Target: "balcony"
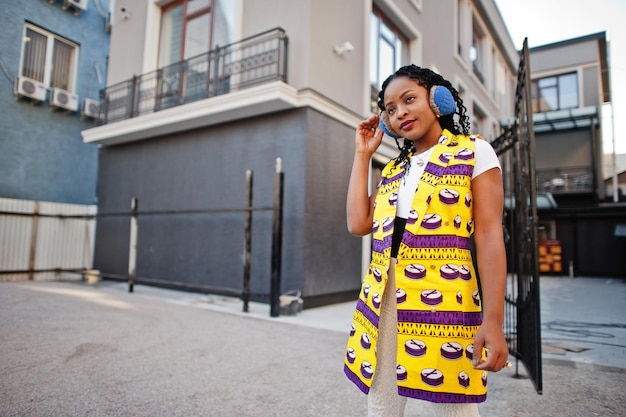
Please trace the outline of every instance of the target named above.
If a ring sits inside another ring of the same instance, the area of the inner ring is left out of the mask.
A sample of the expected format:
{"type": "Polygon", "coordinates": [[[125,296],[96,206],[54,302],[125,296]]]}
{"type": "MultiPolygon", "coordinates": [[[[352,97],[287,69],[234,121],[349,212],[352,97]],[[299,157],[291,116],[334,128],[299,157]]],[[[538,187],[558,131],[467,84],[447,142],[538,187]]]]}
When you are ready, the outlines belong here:
{"type": "Polygon", "coordinates": [[[538,112],[533,114],[533,121],[535,133],[541,133],[577,129],[591,129],[599,126],[599,109],[595,106],[584,107],[569,109],[551,111],[547,112],[538,112]]]}
{"type": "Polygon", "coordinates": [[[287,53],[288,39],[283,29],[277,28],[231,44],[217,48],[208,52],[108,87],[100,92],[101,108],[98,123],[101,126],[161,111],[167,109],[275,81],[287,82],[287,53]]]}
{"type": "Polygon", "coordinates": [[[569,194],[592,193],[594,192],[593,172],[591,167],[566,167],[568,168],[546,169],[536,170],[537,190],[538,193],[545,192],[555,195],[562,194],[569,194]]]}

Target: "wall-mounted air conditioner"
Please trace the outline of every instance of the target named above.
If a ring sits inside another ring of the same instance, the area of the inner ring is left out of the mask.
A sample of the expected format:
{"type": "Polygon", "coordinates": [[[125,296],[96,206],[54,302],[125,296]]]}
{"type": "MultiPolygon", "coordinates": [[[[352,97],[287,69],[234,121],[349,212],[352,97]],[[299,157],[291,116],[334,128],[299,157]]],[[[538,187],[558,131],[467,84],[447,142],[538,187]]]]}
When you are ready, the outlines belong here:
{"type": "Polygon", "coordinates": [[[77,111],[79,103],[78,96],[62,89],[58,88],[53,88],[50,97],[49,101],[51,106],[56,109],[61,109],[69,111],[77,111]]]}
{"type": "Polygon", "coordinates": [[[87,9],[88,0],[63,0],[62,10],[66,10],[69,8],[73,10],[75,16],[79,14],[87,9]]]}
{"type": "Polygon", "coordinates": [[[81,116],[87,118],[98,119],[100,110],[100,102],[96,100],[88,98],[84,98],[82,105],[81,116]]]}
{"type": "Polygon", "coordinates": [[[14,86],[14,93],[17,98],[27,98],[35,102],[44,101],[46,98],[47,90],[44,84],[40,82],[23,76],[20,76],[16,78],[14,86]]]}

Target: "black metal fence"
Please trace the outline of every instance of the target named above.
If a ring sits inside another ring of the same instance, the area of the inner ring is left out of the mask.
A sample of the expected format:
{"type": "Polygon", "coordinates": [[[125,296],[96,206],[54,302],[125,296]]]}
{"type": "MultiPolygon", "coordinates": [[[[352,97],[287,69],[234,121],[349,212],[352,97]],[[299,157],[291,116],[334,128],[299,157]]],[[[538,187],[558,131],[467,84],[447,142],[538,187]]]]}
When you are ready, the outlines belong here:
{"type": "MultiPolygon", "coordinates": [[[[128,277],[117,277],[117,279],[128,280],[128,291],[133,292],[135,284],[144,284],[167,287],[177,289],[183,289],[237,297],[243,301],[243,311],[248,312],[251,295],[260,296],[269,299],[271,317],[276,317],[280,315],[280,295],[281,288],[283,209],[284,176],[281,158],[277,158],[274,185],[273,206],[253,206],[253,170],[246,171],[246,206],[217,209],[173,210],[160,211],[150,210],[143,211],[139,210],[139,202],[136,197],[131,200],[131,213],[101,213],[98,217],[117,216],[130,217],[129,242],[128,277]],[[174,216],[178,215],[191,216],[201,214],[231,213],[245,213],[244,230],[243,276],[242,286],[221,287],[198,284],[191,284],[169,280],[163,280],[143,276],[137,271],[138,256],[137,243],[142,232],[138,224],[138,217],[165,216],[174,216]],[[264,294],[252,294],[250,289],[251,273],[251,238],[252,218],[255,211],[272,211],[271,278],[269,292],[264,294]]],[[[115,279],[114,275],[103,272],[103,276],[115,279]]]]}
{"type": "Polygon", "coordinates": [[[251,298],[269,300],[270,316],[275,317],[281,315],[281,285],[284,188],[284,177],[281,158],[277,158],[274,181],[273,202],[272,206],[253,206],[253,170],[246,170],[246,205],[241,207],[185,209],[173,210],[139,210],[139,201],[135,198],[131,199],[130,211],[104,212],[89,214],[81,213],[82,206],[74,209],[75,214],[59,214],[60,208],[53,206],[41,211],[35,201],[33,212],[22,208],[0,209],[0,249],[0,262],[0,280],[34,279],[34,275],[45,275],[47,280],[62,274],[81,275],[85,278],[90,275],[128,283],[128,291],[133,293],[135,284],[142,284],[235,297],[242,299],[244,312],[248,312],[251,298]],[[244,213],[243,230],[244,238],[243,269],[242,281],[231,280],[227,286],[190,283],[156,278],[145,274],[138,266],[147,254],[137,250],[137,243],[143,235],[150,235],[150,230],[142,228],[138,220],[159,217],[182,217],[189,218],[200,215],[216,215],[230,213],[244,213]],[[92,251],[88,230],[92,228],[89,223],[108,218],[118,218],[129,222],[128,275],[91,269],[91,256],[85,257],[80,255],[92,251]],[[252,224],[254,212],[272,212],[271,245],[271,278],[269,288],[261,293],[251,292],[252,224]],[[13,257],[18,260],[11,263],[13,257]]]}
{"type": "Polygon", "coordinates": [[[539,286],[537,212],[537,185],[535,163],[535,146],[530,85],[530,67],[528,46],[526,40],[520,55],[515,107],[515,121],[491,144],[503,161],[505,192],[508,202],[505,214],[506,242],[509,277],[507,289],[504,332],[507,338],[510,353],[525,365],[538,393],[542,393],[542,377],[539,286]]]}
{"type": "Polygon", "coordinates": [[[146,74],[136,76],[131,79],[108,87],[100,92],[101,107],[100,111],[99,124],[106,124],[127,119],[242,89],[275,80],[287,82],[287,55],[288,39],[283,29],[277,28],[207,52],[146,74]]]}

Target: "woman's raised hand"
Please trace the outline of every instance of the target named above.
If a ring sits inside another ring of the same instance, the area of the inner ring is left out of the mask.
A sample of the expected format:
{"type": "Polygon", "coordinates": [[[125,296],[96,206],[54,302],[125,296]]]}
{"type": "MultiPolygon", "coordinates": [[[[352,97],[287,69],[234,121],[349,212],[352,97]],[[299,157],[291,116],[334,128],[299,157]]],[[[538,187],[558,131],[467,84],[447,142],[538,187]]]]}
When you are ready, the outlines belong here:
{"type": "Polygon", "coordinates": [[[371,117],[359,123],[356,130],[355,144],[356,148],[356,153],[361,153],[366,154],[369,156],[373,155],[382,142],[383,133],[382,130],[378,129],[379,123],[379,115],[372,115],[371,117]]]}

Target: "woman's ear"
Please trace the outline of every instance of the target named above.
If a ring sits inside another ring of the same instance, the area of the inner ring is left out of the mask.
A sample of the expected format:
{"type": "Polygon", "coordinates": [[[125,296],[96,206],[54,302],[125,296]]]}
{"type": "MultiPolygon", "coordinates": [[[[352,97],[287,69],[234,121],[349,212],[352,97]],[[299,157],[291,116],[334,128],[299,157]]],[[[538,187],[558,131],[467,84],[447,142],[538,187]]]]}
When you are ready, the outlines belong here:
{"type": "Polygon", "coordinates": [[[379,119],[379,126],[380,128],[386,135],[391,137],[395,139],[401,138],[401,136],[392,128],[390,124],[388,115],[385,111],[381,111],[379,119]]]}
{"type": "Polygon", "coordinates": [[[433,111],[438,118],[445,115],[453,115],[456,111],[456,104],[453,96],[449,89],[444,86],[440,85],[435,85],[431,87],[429,96],[430,106],[433,111]]]}

